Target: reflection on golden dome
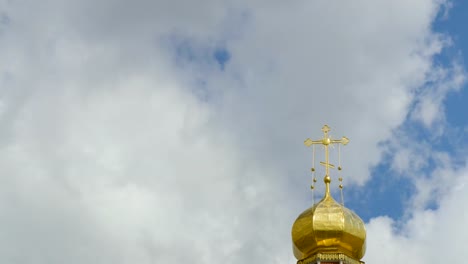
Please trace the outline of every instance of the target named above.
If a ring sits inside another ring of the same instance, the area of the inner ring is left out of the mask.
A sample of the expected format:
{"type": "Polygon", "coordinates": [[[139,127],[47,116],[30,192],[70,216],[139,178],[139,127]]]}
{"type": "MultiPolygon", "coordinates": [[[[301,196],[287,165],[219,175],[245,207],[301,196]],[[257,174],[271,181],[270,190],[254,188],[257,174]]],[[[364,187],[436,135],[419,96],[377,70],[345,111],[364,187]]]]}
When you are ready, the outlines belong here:
{"type": "Polygon", "coordinates": [[[304,211],[297,219],[293,225],[292,232],[293,248],[295,257],[299,260],[305,259],[317,253],[323,253],[327,252],[334,253],[343,253],[359,261],[364,255],[366,247],[366,233],[363,221],[352,211],[338,203],[337,203],[328,192],[322,200],[310,208],[304,211]]]}

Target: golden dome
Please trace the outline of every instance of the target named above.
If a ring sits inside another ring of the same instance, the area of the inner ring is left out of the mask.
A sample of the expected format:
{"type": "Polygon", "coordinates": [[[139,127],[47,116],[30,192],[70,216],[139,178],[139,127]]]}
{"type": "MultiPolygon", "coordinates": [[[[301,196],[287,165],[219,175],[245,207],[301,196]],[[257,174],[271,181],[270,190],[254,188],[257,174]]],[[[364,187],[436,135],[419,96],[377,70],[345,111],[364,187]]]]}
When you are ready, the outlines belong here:
{"type": "MultiPolygon", "coordinates": [[[[335,168],[329,161],[329,146],[336,144],[339,146],[349,144],[349,139],[345,137],[337,140],[330,138],[328,134],[331,128],[324,124],[322,130],[325,136],[319,140],[306,139],[304,143],[307,147],[318,145],[323,145],[325,154],[325,162],[320,162],[325,168],[325,174],[324,181],[326,189],[324,198],[316,204],[302,213],[293,224],[292,231],[293,249],[295,257],[298,259],[298,263],[320,263],[321,260],[344,263],[364,263],[359,260],[364,256],[366,245],[366,233],[363,221],[354,212],[335,201],[330,193],[330,168],[335,168]],[[347,260],[343,262],[340,260],[347,260]]],[[[312,172],[315,173],[315,149],[314,147],[313,162],[312,172]]],[[[341,170],[340,159],[338,157],[339,163],[338,170],[341,170]]],[[[314,190],[314,184],[310,187],[314,190]]],[[[342,181],[341,176],[338,180],[342,181]]],[[[340,151],[337,156],[340,157],[340,151]]],[[[314,173],[314,182],[316,181],[314,173]]],[[[339,188],[342,189],[341,183],[339,188]]]]}
{"type": "Polygon", "coordinates": [[[336,202],[329,193],[329,188],[322,200],[310,208],[304,211],[296,220],[292,228],[292,235],[294,255],[299,260],[307,258],[317,253],[343,253],[359,261],[364,255],[366,247],[366,233],[363,221],[353,212],[349,209],[336,202]]]}

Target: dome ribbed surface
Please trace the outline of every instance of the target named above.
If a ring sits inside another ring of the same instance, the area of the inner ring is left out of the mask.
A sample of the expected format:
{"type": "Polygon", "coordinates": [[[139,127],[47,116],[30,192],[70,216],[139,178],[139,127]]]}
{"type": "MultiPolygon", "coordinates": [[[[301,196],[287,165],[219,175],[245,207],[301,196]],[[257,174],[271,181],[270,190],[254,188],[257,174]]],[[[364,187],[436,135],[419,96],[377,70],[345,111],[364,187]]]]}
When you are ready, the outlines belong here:
{"type": "Polygon", "coordinates": [[[360,260],[364,255],[366,247],[366,233],[363,221],[354,212],[338,203],[333,199],[331,195],[326,195],[322,200],[310,208],[304,211],[296,220],[292,228],[292,235],[294,255],[299,260],[304,259],[316,253],[323,252],[330,252],[343,253],[355,259],[360,260]]]}

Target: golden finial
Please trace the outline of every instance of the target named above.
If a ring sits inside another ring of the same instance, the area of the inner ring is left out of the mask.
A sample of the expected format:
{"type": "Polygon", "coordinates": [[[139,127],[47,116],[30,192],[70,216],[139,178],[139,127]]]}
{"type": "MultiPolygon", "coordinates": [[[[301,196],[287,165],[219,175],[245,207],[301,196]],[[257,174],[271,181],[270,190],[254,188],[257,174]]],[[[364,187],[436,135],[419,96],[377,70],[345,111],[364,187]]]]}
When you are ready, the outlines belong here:
{"type": "MultiPolygon", "coordinates": [[[[345,145],[349,143],[349,139],[347,137],[343,137],[339,140],[333,139],[329,137],[328,132],[332,130],[330,128],[327,124],[322,127],[322,131],[324,134],[323,138],[320,140],[312,140],[309,138],[304,141],[304,144],[308,147],[319,144],[323,145],[325,149],[325,162],[320,162],[320,164],[324,166],[326,171],[324,179],[324,181],[326,185],[326,189],[325,196],[329,196],[330,194],[330,184],[331,180],[330,176],[329,169],[335,167],[334,165],[330,164],[329,159],[329,151],[328,147],[331,145],[336,144],[340,144],[345,145]]],[[[341,166],[339,166],[339,170],[341,170],[341,166]]]]}

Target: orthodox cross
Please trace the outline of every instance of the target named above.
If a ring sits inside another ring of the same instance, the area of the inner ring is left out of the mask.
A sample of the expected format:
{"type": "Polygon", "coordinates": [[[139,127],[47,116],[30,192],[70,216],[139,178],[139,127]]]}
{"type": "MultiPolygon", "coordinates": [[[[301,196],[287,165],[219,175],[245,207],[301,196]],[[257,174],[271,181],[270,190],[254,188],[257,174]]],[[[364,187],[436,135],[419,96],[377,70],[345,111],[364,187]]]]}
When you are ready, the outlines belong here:
{"type": "MultiPolygon", "coordinates": [[[[312,140],[309,138],[304,141],[304,144],[308,147],[320,144],[324,146],[325,150],[325,162],[320,162],[320,164],[324,166],[326,171],[324,179],[324,181],[326,185],[326,195],[329,195],[330,191],[330,185],[329,187],[331,180],[329,170],[330,168],[334,168],[334,165],[330,164],[329,159],[329,146],[333,145],[334,144],[340,144],[345,145],[349,143],[349,139],[348,138],[343,136],[341,139],[333,139],[329,137],[328,132],[332,129],[327,125],[322,126],[322,130],[324,134],[323,138],[319,140],[312,140]]],[[[337,169],[341,170],[341,166],[337,169]]]]}

